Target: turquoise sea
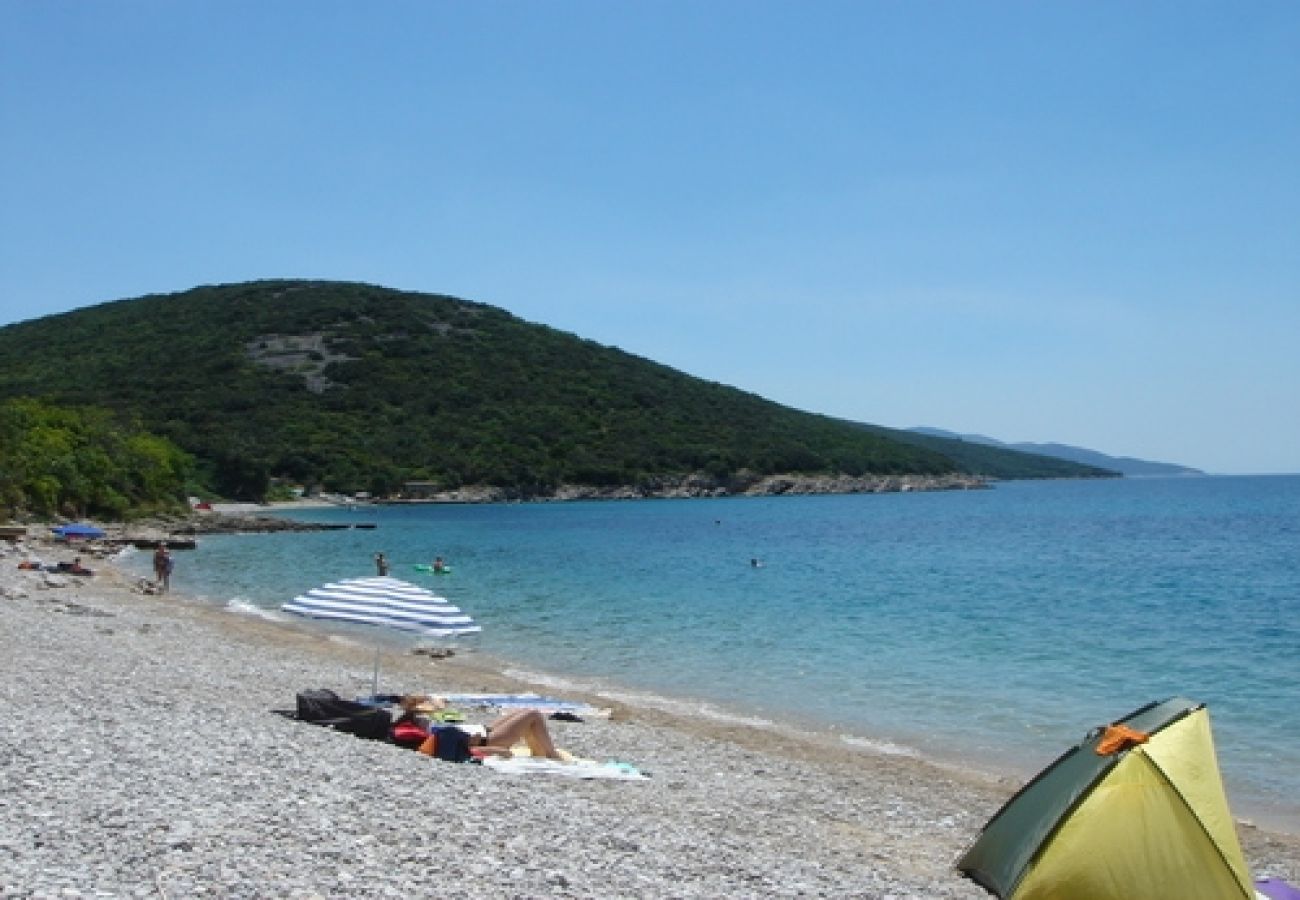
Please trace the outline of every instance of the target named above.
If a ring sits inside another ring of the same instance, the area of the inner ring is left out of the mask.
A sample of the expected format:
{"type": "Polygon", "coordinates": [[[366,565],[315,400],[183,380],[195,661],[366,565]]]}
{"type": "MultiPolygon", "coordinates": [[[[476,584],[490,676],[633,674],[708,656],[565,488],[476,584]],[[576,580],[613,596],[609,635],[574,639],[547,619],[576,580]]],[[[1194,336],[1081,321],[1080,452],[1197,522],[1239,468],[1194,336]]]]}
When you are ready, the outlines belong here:
{"type": "MultiPolygon", "coordinates": [[[[1300,475],[1000,483],[986,491],[872,495],[541,504],[380,506],[298,511],[300,519],[376,523],[376,529],[204,538],[196,552],[179,555],[175,589],[242,611],[269,615],[284,600],[327,579],[373,574],[373,552],[386,551],[397,575],[431,586],[478,619],[484,632],[463,642],[542,680],[556,692],[578,688],[767,727],[814,729],[856,745],[1030,775],[1096,726],[1152,700],[1179,694],[1208,703],[1233,811],[1261,822],[1300,832],[1300,475]],[[437,554],[450,561],[454,573],[438,578],[412,570],[437,554]]],[[[127,563],[147,570],[147,553],[127,563]]],[[[318,627],[284,615],[295,627],[318,627]]]]}

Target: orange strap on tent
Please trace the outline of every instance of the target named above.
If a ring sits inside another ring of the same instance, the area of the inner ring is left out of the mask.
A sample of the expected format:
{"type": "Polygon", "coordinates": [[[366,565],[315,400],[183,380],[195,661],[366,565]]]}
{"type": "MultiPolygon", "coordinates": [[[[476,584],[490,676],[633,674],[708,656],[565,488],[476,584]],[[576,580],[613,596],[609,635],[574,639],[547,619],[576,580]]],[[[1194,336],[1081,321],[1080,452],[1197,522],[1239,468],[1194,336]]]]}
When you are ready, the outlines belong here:
{"type": "Polygon", "coordinates": [[[1095,749],[1097,755],[1111,755],[1149,741],[1149,735],[1120,724],[1113,724],[1107,726],[1095,749]]]}

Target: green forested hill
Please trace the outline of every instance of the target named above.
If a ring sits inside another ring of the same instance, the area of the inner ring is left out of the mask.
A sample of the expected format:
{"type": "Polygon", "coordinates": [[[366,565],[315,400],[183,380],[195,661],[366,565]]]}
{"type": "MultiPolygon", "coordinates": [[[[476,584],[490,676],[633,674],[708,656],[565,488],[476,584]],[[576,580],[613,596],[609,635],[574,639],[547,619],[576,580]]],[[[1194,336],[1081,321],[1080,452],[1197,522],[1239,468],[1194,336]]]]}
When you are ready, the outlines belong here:
{"type": "Polygon", "coordinates": [[[130,415],[194,456],[201,479],[223,496],[258,496],[273,475],[339,490],[389,493],[407,479],[431,480],[446,488],[475,484],[507,486],[524,494],[546,492],[558,484],[628,485],[657,476],[703,472],[722,478],[744,470],[752,473],[943,474],[961,470],[945,453],[831,419],[791,409],[553,329],[525,322],[500,309],[447,297],[336,282],[262,281],[118,301],[0,328],[0,397],[31,396],[58,403],[105,407],[130,415]]]}

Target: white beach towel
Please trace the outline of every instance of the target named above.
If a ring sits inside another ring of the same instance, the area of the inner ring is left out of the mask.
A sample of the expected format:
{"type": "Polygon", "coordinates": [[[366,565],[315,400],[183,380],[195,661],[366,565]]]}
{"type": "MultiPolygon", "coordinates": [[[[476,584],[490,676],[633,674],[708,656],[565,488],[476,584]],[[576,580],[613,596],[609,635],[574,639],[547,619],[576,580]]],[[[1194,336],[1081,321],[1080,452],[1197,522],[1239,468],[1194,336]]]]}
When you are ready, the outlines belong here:
{"type": "Polygon", "coordinates": [[[544,713],[566,712],[583,717],[608,718],[611,714],[610,708],[596,707],[585,703],[528,693],[520,694],[455,694],[441,695],[446,702],[453,707],[487,709],[535,709],[544,713]]]}
{"type": "Polygon", "coordinates": [[[574,759],[568,761],[526,756],[497,757],[493,756],[483,759],[483,765],[502,774],[519,775],[542,774],[583,779],[648,780],[646,776],[630,764],[609,762],[603,763],[592,760],[574,759]]]}

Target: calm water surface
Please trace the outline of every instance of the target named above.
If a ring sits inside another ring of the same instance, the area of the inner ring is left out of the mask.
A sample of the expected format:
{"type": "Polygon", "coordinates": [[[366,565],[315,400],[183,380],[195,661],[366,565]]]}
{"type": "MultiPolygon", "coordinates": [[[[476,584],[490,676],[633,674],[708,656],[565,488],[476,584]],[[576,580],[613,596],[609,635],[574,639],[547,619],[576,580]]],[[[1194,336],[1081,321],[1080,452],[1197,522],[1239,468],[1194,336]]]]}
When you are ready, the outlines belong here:
{"type": "MultiPolygon", "coordinates": [[[[552,681],[719,715],[747,717],[830,732],[873,746],[1031,773],[1095,726],[1149,701],[1179,694],[1209,703],[1222,767],[1236,812],[1300,831],[1300,476],[1003,483],[985,491],[858,496],[471,506],[368,507],[298,513],[313,520],[376,522],[378,529],[205,538],[197,552],[179,556],[176,588],[237,608],[271,610],[296,593],[328,579],[372,574],[371,555],[382,548],[395,563],[393,574],[424,582],[472,613],[485,629],[473,645],[552,681]],[[439,554],[453,563],[453,575],[434,579],[410,568],[439,554]]],[[[148,568],[144,554],[130,564],[148,568]]]]}

